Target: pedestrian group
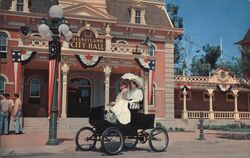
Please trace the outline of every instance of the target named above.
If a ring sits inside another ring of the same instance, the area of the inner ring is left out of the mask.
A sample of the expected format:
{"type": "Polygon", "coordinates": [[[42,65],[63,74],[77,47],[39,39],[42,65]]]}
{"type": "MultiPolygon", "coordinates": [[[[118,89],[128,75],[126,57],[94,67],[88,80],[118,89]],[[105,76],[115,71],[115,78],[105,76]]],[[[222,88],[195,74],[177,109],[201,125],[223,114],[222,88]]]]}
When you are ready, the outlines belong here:
{"type": "Polygon", "coordinates": [[[20,119],[21,121],[22,113],[22,102],[20,98],[19,99],[19,94],[15,93],[14,96],[14,101],[10,98],[10,94],[6,93],[2,95],[0,95],[0,135],[7,135],[9,134],[10,118],[12,117],[14,121],[15,133],[17,134],[21,134],[22,132],[22,125],[20,119]]]}

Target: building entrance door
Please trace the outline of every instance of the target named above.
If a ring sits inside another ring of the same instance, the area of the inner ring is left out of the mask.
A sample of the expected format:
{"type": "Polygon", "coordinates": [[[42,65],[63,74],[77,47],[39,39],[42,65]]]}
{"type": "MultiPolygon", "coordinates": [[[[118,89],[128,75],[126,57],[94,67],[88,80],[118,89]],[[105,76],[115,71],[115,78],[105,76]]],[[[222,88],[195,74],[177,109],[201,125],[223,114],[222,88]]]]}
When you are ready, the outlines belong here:
{"type": "Polygon", "coordinates": [[[91,87],[90,83],[87,79],[83,78],[73,78],[72,80],[71,78],[68,88],[68,117],[88,117],[89,115],[90,108],[91,104],[91,87]]]}

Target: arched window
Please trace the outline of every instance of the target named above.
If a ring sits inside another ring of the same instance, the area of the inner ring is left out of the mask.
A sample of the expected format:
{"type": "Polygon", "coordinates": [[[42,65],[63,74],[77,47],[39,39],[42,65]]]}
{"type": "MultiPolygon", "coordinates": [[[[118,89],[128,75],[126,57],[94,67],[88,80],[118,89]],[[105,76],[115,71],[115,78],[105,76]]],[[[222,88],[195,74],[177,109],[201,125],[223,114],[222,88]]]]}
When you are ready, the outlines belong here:
{"type": "Polygon", "coordinates": [[[6,82],[4,77],[0,76],[0,94],[4,94],[5,92],[5,86],[6,82]]]}
{"type": "Polygon", "coordinates": [[[2,32],[0,34],[0,58],[6,59],[7,57],[7,51],[8,41],[8,37],[6,33],[2,32]]]}
{"type": "Polygon", "coordinates": [[[150,45],[148,49],[148,53],[150,56],[154,56],[155,54],[155,46],[154,45],[150,45]]]}
{"type": "Polygon", "coordinates": [[[40,104],[41,90],[41,81],[37,78],[33,78],[30,82],[30,88],[29,99],[29,103],[34,104],[40,104]]]}
{"type": "Polygon", "coordinates": [[[155,85],[153,85],[151,95],[151,100],[150,105],[151,107],[155,107],[155,85]]]}
{"type": "Polygon", "coordinates": [[[17,0],[16,7],[17,11],[23,11],[24,1],[25,0],[17,0]]]}

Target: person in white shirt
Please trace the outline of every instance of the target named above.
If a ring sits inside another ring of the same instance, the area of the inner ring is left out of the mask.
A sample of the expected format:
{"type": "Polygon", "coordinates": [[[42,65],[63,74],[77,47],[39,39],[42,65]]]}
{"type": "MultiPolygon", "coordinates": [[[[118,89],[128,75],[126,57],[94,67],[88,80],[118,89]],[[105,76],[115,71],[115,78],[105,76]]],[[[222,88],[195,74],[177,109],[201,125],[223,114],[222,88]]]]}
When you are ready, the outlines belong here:
{"type": "Polygon", "coordinates": [[[140,103],[143,99],[143,93],[142,89],[139,88],[139,84],[138,80],[134,79],[133,78],[130,82],[130,90],[128,94],[129,105],[129,109],[138,109],[138,110],[142,108],[141,106],[140,108],[140,103]]]}

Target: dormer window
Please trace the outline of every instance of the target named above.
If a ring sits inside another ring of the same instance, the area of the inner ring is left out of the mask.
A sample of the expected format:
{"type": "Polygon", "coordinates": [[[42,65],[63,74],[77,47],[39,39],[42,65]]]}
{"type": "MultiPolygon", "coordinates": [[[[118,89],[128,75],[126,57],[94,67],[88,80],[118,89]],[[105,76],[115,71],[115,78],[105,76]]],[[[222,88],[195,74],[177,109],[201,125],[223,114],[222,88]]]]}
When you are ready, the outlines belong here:
{"type": "Polygon", "coordinates": [[[17,11],[23,11],[24,4],[24,0],[17,0],[17,2],[16,7],[17,11]]]}
{"type": "Polygon", "coordinates": [[[29,11],[29,7],[31,4],[31,0],[12,0],[12,2],[11,7],[9,11],[13,11],[26,12],[31,12],[29,11]]]}
{"type": "Polygon", "coordinates": [[[136,24],[140,24],[141,22],[141,10],[137,9],[135,11],[135,22],[136,24]]]}
{"type": "Polygon", "coordinates": [[[145,19],[145,8],[139,7],[131,7],[129,10],[130,14],[129,12],[130,18],[130,23],[139,24],[146,24],[145,19]]]}

